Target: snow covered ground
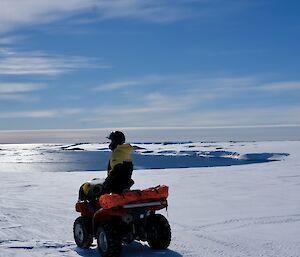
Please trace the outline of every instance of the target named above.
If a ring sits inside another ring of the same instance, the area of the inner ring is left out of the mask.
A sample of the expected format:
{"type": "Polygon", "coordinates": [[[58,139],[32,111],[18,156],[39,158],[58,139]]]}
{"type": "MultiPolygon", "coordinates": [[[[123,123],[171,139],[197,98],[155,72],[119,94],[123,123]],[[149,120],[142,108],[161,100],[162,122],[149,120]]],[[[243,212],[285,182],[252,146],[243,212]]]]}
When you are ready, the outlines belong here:
{"type": "MultiPolygon", "coordinates": [[[[195,143],[189,142],[178,144],[135,144],[136,151],[134,158],[138,169],[134,172],[135,188],[144,188],[161,184],[170,185],[169,209],[162,212],[169,219],[172,230],[172,243],[167,251],[152,251],[146,244],[134,243],[123,248],[123,257],[142,257],[155,256],[178,257],[182,256],[197,257],[241,257],[245,256],[278,257],[293,257],[300,256],[300,205],[299,201],[300,189],[300,141],[280,141],[276,142],[245,142],[195,143]]],[[[95,177],[106,177],[104,171],[109,153],[106,144],[54,145],[0,145],[0,257],[38,257],[42,256],[59,257],[83,256],[87,257],[99,256],[95,247],[89,250],[78,249],[73,241],[72,228],[73,222],[78,215],[74,210],[78,189],[83,182],[95,177]]]]}

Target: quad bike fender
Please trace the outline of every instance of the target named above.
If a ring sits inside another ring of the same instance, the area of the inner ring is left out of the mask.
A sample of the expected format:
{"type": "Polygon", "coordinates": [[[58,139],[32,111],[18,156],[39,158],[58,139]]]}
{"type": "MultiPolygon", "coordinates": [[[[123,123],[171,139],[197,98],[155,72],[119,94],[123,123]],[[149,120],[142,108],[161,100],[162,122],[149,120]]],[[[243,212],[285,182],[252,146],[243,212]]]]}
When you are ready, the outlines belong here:
{"type": "Polygon", "coordinates": [[[99,207],[89,202],[85,201],[79,201],[75,204],[75,208],[76,212],[82,213],[81,214],[82,216],[89,217],[93,217],[93,216],[95,212],[99,207]]]}
{"type": "Polygon", "coordinates": [[[127,210],[118,208],[110,209],[104,209],[100,208],[94,215],[94,221],[96,221],[98,223],[106,222],[110,221],[115,218],[117,217],[121,217],[127,214],[128,212],[127,210]]]}

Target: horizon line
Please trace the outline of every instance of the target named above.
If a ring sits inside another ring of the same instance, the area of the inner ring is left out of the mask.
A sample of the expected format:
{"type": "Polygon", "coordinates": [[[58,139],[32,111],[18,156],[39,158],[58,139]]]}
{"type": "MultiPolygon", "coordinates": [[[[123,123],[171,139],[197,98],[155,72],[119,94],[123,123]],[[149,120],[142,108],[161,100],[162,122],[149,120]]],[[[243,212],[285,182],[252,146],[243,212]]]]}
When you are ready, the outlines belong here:
{"type": "Polygon", "coordinates": [[[182,126],[166,127],[168,126],[160,127],[156,127],[158,126],[152,127],[117,127],[111,128],[113,127],[101,128],[81,128],[67,129],[69,128],[63,129],[30,129],[4,130],[0,130],[0,133],[8,133],[29,132],[54,132],[75,131],[89,131],[120,130],[145,130],[150,129],[157,130],[176,129],[174,130],[193,129],[220,129],[225,128],[223,129],[238,128],[275,128],[296,127],[300,127],[300,124],[277,124],[271,125],[239,125],[217,126],[182,126]]]}

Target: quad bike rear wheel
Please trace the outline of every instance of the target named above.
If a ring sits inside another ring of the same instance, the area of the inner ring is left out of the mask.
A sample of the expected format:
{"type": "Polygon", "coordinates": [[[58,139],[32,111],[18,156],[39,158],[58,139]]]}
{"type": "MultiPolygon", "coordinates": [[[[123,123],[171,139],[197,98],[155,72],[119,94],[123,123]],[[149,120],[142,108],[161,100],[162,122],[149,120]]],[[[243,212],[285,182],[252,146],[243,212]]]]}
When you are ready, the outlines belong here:
{"type": "Polygon", "coordinates": [[[83,248],[88,248],[92,245],[93,241],[93,236],[91,230],[91,221],[90,219],[86,217],[80,216],[75,221],[73,227],[73,233],[75,241],[78,247],[83,248]]]}
{"type": "Polygon", "coordinates": [[[102,257],[118,257],[121,255],[122,245],[121,239],[118,234],[116,230],[112,225],[106,224],[98,227],[97,234],[97,241],[98,249],[102,257]]]}
{"type": "Polygon", "coordinates": [[[147,219],[146,231],[147,233],[147,241],[150,247],[154,249],[165,249],[169,246],[171,239],[171,229],[168,221],[163,215],[159,214],[153,214],[155,215],[150,215],[147,219]]]}

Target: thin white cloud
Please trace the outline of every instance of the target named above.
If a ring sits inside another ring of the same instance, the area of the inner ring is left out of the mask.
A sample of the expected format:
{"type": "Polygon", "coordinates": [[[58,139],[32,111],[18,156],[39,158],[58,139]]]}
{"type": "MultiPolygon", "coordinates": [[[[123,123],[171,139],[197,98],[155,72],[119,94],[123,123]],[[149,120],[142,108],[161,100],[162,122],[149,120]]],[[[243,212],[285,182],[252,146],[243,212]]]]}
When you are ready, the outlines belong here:
{"type": "Polygon", "coordinates": [[[104,84],[100,86],[99,86],[92,89],[99,92],[110,91],[117,90],[133,86],[139,85],[141,83],[138,81],[123,81],[121,82],[115,82],[104,84]]]}
{"type": "Polygon", "coordinates": [[[118,113],[117,109],[114,109],[108,113],[104,112],[93,115],[93,118],[85,118],[81,120],[88,124],[101,124],[101,126],[114,126],[143,127],[147,126],[170,127],[208,127],[241,126],[253,126],[276,125],[281,126],[291,124],[300,124],[300,106],[282,106],[284,107],[253,108],[227,109],[220,109],[216,111],[206,110],[191,110],[188,112],[183,112],[179,111],[175,112],[163,112],[158,108],[154,111],[149,109],[149,111],[139,113],[138,106],[134,112],[134,108],[128,109],[118,113]]]}
{"type": "Polygon", "coordinates": [[[47,110],[43,111],[25,111],[7,112],[0,112],[0,118],[12,119],[19,118],[53,118],[57,116],[57,112],[55,111],[50,111],[47,110]]]}
{"type": "Polygon", "coordinates": [[[14,53],[13,51],[12,51],[8,48],[4,47],[0,47],[0,54],[1,58],[3,58],[7,55],[10,55],[14,53]]]}
{"type": "Polygon", "coordinates": [[[129,17],[130,18],[137,18],[142,20],[146,20],[154,22],[170,22],[186,18],[192,15],[193,11],[192,7],[189,7],[187,2],[179,0],[166,0],[158,2],[149,0],[139,1],[141,0],[117,0],[113,1],[100,1],[95,5],[97,10],[100,15],[100,19],[109,19],[129,17]]]}
{"type": "Polygon", "coordinates": [[[87,1],[79,0],[67,0],[63,1],[55,0],[50,1],[28,0],[24,1],[12,0],[1,0],[0,7],[0,23],[1,25],[0,32],[6,32],[22,26],[47,23],[68,15],[73,14],[89,7],[90,7],[93,1],[85,0],[87,1]]]}
{"type": "Polygon", "coordinates": [[[283,81],[279,82],[269,83],[262,86],[261,89],[269,91],[278,92],[287,91],[296,90],[300,90],[300,81],[283,81]]]}
{"type": "Polygon", "coordinates": [[[31,93],[35,91],[38,91],[46,89],[48,87],[44,84],[32,83],[22,83],[0,82],[0,100],[4,101],[19,102],[35,102],[39,100],[39,96],[33,96],[31,93]]]}
{"type": "Polygon", "coordinates": [[[0,118],[4,119],[27,118],[60,118],[77,115],[83,112],[84,112],[84,110],[80,108],[69,108],[67,109],[56,109],[42,110],[24,111],[4,112],[0,112],[0,118]]]}
{"type": "Polygon", "coordinates": [[[123,121],[124,119],[128,121],[134,119],[138,120],[139,119],[143,122],[145,117],[158,114],[162,114],[173,113],[177,111],[183,107],[182,104],[176,104],[172,103],[161,105],[157,105],[156,102],[145,102],[142,106],[137,104],[117,106],[116,105],[110,106],[102,106],[94,109],[88,113],[90,114],[80,120],[86,122],[97,122],[99,121],[107,123],[108,121],[113,123],[117,121],[123,121]],[[105,109],[105,112],[102,110],[105,109]]]}
{"type": "MultiPolygon", "coordinates": [[[[167,91],[170,96],[180,95],[181,97],[188,98],[189,102],[193,98],[197,97],[198,101],[206,101],[233,95],[234,94],[240,94],[247,90],[258,90],[261,83],[260,79],[255,77],[228,77],[215,75],[210,77],[201,75],[193,74],[165,75],[157,75],[153,74],[142,77],[109,82],[94,88],[92,90],[101,92],[108,91],[114,91],[119,90],[120,92],[131,89],[131,94],[136,94],[135,89],[137,87],[144,87],[143,98],[147,91],[154,93],[162,91],[165,92],[167,91]]],[[[175,101],[182,101],[179,96],[175,101]]],[[[151,99],[157,101],[157,99],[151,99]]]]}
{"type": "MultiPolygon", "coordinates": [[[[10,45],[21,41],[22,39],[22,37],[18,36],[1,36],[0,34],[0,46],[3,45],[10,45]]],[[[1,53],[1,48],[0,51],[1,53]]]]}
{"type": "Polygon", "coordinates": [[[217,0],[195,0],[191,1],[183,0],[164,0],[160,1],[146,0],[56,0],[47,1],[35,0],[26,0],[22,1],[16,0],[1,0],[0,5],[0,33],[2,33],[26,26],[35,25],[40,25],[86,13],[92,12],[97,20],[125,18],[131,18],[155,22],[171,22],[195,16],[200,17],[213,17],[221,13],[231,13],[249,6],[243,2],[234,0],[229,0],[223,3],[217,0]]]}
{"type": "Polygon", "coordinates": [[[300,106],[283,106],[281,107],[275,106],[261,108],[261,107],[251,107],[235,109],[227,109],[212,111],[207,110],[202,112],[190,112],[184,117],[184,121],[190,120],[190,124],[193,126],[238,126],[245,125],[243,126],[256,125],[277,125],[296,124],[300,124],[300,116],[298,115],[300,112],[300,106]]]}
{"type": "MultiPolygon", "coordinates": [[[[300,107],[296,106],[275,106],[271,103],[267,107],[265,102],[257,102],[243,103],[240,108],[228,109],[226,102],[228,97],[234,99],[235,96],[240,102],[240,96],[245,97],[250,93],[261,94],[269,87],[283,89],[282,85],[289,85],[284,87],[291,89],[298,88],[297,80],[292,83],[288,82],[280,82],[280,84],[262,82],[262,79],[253,77],[204,77],[200,75],[187,75],[165,76],[153,75],[140,78],[109,83],[102,85],[102,90],[111,90],[124,89],[128,90],[130,96],[127,103],[118,104],[118,101],[112,103],[108,102],[102,106],[94,107],[88,110],[86,108],[37,110],[23,112],[8,112],[0,113],[0,118],[47,118],[76,117],[76,121],[80,121],[87,126],[105,126],[109,127],[114,126],[241,126],[274,124],[278,125],[293,124],[300,124],[299,115],[300,107]],[[141,90],[135,90],[138,85],[146,85],[147,91],[141,90]],[[219,106],[219,99],[223,100],[219,106]],[[210,107],[205,107],[207,102],[210,107]]],[[[30,84],[20,88],[16,86],[10,89],[2,88],[2,95],[16,94],[30,92],[30,90],[38,90],[43,89],[30,84]]]]}
{"type": "Polygon", "coordinates": [[[41,52],[16,52],[11,49],[6,49],[2,48],[4,49],[0,49],[0,75],[35,75],[50,76],[57,75],[77,69],[88,68],[107,68],[110,66],[102,65],[98,65],[94,64],[92,60],[84,57],[76,57],[68,56],[52,55],[41,52]]]}
{"type": "Polygon", "coordinates": [[[131,79],[115,81],[113,82],[105,83],[96,87],[92,88],[92,90],[100,92],[107,91],[112,91],[116,90],[125,89],[137,86],[156,85],[161,83],[165,81],[167,82],[169,81],[171,77],[166,76],[152,75],[148,75],[143,77],[131,79]]]}
{"type": "Polygon", "coordinates": [[[2,101],[23,102],[37,102],[39,99],[39,97],[28,94],[35,91],[39,91],[47,88],[48,87],[44,84],[32,83],[22,83],[0,82],[0,100],[2,101]]]}
{"type": "Polygon", "coordinates": [[[180,74],[178,75],[149,75],[142,77],[128,79],[111,82],[106,83],[92,89],[96,91],[106,91],[127,90],[131,89],[131,93],[135,94],[134,87],[144,87],[145,90],[156,90],[159,86],[162,91],[168,89],[170,96],[178,94],[185,96],[190,95],[198,98],[199,101],[210,101],[216,99],[256,93],[266,93],[266,91],[281,92],[295,90],[300,90],[300,81],[291,81],[267,82],[266,79],[260,76],[240,76],[236,77],[232,76],[221,76],[217,74],[216,75],[206,76],[194,74],[180,74]]]}
{"type": "Polygon", "coordinates": [[[175,96],[164,95],[159,92],[154,92],[142,97],[139,102],[135,102],[131,104],[118,106],[116,105],[103,106],[96,108],[88,113],[81,121],[85,123],[97,123],[106,124],[106,126],[110,126],[109,124],[117,125],[121,126],[125,124],[129,126],[139,126],[138,123],[143,124],[154,124],[159,126],[158,122],[168,122],[174,118],[192,109],[195,104],[199,102],[199,98],[193,95],[175,96]],[[103,112],[104,108],[106,112],[103,112]]]}
{"type": "Polygon", "coordinates": [[[188,110],[192,108],[198,103],[204,100],[203,99],[202,97],[197,95],[187,93],[187,94],[163,94],[159,92],[154,92],[144,96],[142,100],[145,104],[154,108],[160,112],[162,113],[167,111],[168,112],[172,112],[176,115],[179,111],[183,111],[188,110]]]}
{"type": "Polygon", "coordinates": [[[45,89],[46,87],[47,86],[43,84],[25,83],[0,83],[0,95],[3,94],[12,94],[19,93],[30,92],[45,89]]]}
{"type": "MultiPolygon", "coordinates": [[[[253,96],[266,94],[266,89],[279,90],[291,90],[298,89],[300,84],[296,81],[292,82],[266,83],[264,78],[256,77],[237,77],[213,76],[209,77],[198,75],[187,75],[163,76],[152,76],[150,80],[148,75],[142,78],[127,80],[135,82],[131,84],[120,81],[119,82],[123,89],[129,90],[130,100],[129,104],[115,105],[109,105],[105,106],[106,111],[103,112],[104,106],[93,112],[88,114],[81,120],[89,124],[101,124],[104,126],[109,126],[113,125],[120,126],[138,126],[142,125],[149,126],[224,126],[279,124],[300,124],[299,115],[300,107],[297,106],[291,107],[284,105],[280,106],[271,104],[267,105],[260,101],[257,102],[253,101],[242,103],[240,108],[228,109],[226,101],[242,101],[253,96]],[[145,86],[144,90],[139,91],[135,89],[137,85],[145,86]]],[[[113,87],[106,87],[111,90],[118,89],[113,87]]]]}
{"type": "Polygon", "coordinates": [[[27,95],[21,94],[0,94],[0,100],[2,101],[19,102],[36,102],[40,99],[37,97],[29,96],[26,94],[27,95]]]}

